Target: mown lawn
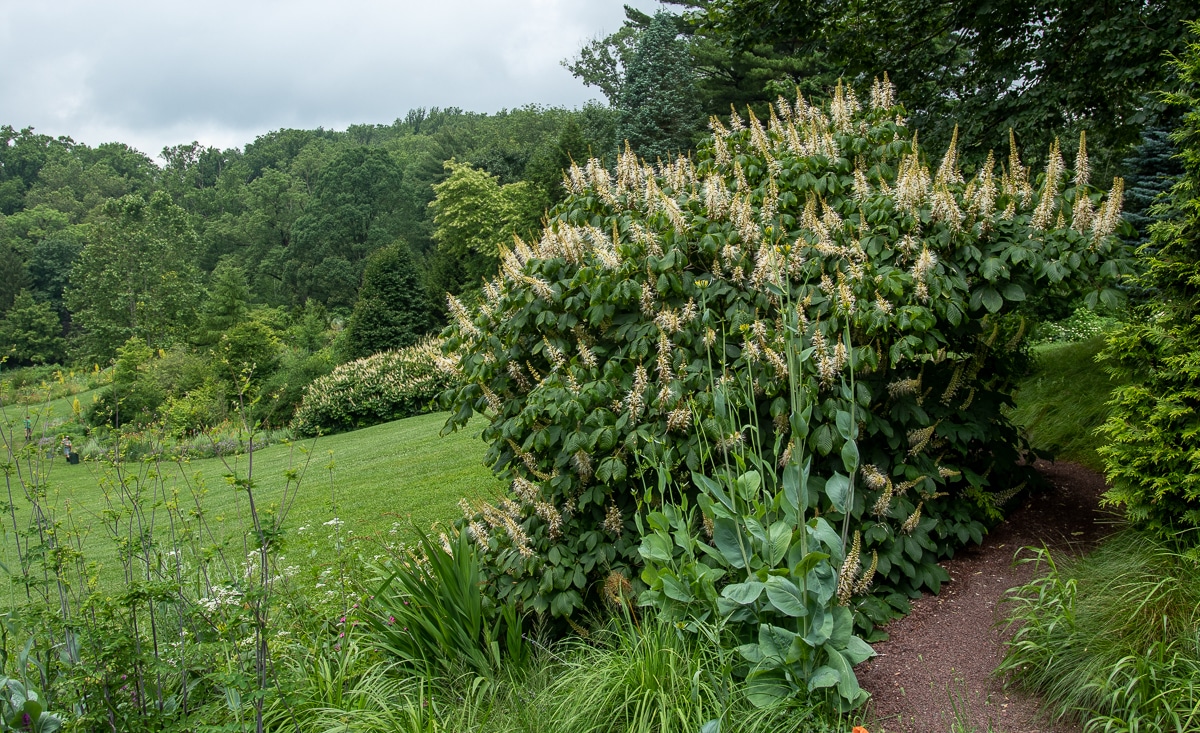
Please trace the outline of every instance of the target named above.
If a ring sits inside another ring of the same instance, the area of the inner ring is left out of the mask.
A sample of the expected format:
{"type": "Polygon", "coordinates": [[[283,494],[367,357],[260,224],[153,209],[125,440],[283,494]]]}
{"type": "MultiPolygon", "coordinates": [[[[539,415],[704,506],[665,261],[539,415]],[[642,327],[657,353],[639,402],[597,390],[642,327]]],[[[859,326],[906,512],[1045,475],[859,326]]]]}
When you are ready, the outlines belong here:
{"type": "Polygon", "coordinates": [[[1103,470],[1103,463],[1095,449],[1104,443],[1096,431],[1107,418],[1107,402],[1116,384],[1095,359],[1105,342],[1102,336],[1085,342],[1042,345],[1034,348],[1035,367],[1031,374],[1021,381],[1014,396],[1016,405],[1011,416],[1014,422],[1023,429],[1034,448],[1050,452],[1058,458],[1077,462],[1097,470],[1103,470]]]}
{"type": "MultiPolygon", "coordinates": [[[[182,506],[199,509],[212,527],[212,536],[233,540],[232,555],[251,527],[244,490],[235,489],[225,476],[252,477],[256,502],[260,509],[278,510],[289,471],[300,480],[283,523],[282,550],[291,564],[320,565],[333,559],[334,519],[341,520],[340,531],[366,540],[358,550],[368,552],[373,538],[397,540],[412,536],[412,525],[425,530],[459,516],[458,500],[488,496],[502,487],[481,462],[486,447],[477,435],[480,425],[442,437],[438,435],[447,415],[443,413],[416,417],[317,440],[269,446],[254,453],[252,471],[248,455],[173,463],[133,463],[124,467],[121,484],[113,467],[96,461],[69,466],[58,453],[44,467],[47,501],[60,521],[68,517],[84,536],[84,554],[106,565],[102,575],[106,579],[117,571],[115,546],[104,525],[105,510],[120,503],[118,486],[125,485],[128,493],[143,487],[147,512],[157,503],[155,537],[165,553],[169,534],[161,502],[176,497],[182,506]]],[[[20,525],[27,524],[29,509],[14,478],[13,487],[20,525]]],[[[3,542],[3,563],[14,561],[11,536],[3,542]]],[[[28,458],[20,462],[25,470],[37,464],[28,458]]],[[[12,535],[11,519],[5,516],[6,535],[12,535]]]]}

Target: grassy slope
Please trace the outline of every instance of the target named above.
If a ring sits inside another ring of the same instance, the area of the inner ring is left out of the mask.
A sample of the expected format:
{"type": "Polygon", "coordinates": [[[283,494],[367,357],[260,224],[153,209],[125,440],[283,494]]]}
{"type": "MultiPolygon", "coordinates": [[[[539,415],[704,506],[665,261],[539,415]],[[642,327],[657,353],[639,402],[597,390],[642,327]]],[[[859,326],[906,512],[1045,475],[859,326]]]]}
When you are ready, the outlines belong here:
{"type": "Polygon", "coordinates": [[[1013,420],[1025,430],[1033,446],[1053,453],[1057,458],[1075,461],[1100,471],[1104,467],[1095,449],[1104,442],[1095,432],[1107,416],[1106,403],[1115,384],[1094,359],[1105,343],[1102,337],[1080,343],[1050,344],[1035,348],[1035,371],[1018,386],[1013,420]]]}
{"type": "MultiPolygon", "coordinates": [[[[285,523],[285,552],[292,557],[310,557],[316,564],[330,558],[331,529],[323,524],[336,516],[344,522],[343,529],[359,536],[385,535],[395,522],[407,530],[410,520],[423,529],[458,516],[458,499],[486,496],[501,486],[481,462],[486,447],[472,428],[443,437],[437,435],[445,420],[445,413],[420,416],[291,446],[277,445],[255,452],[253,470],[259,507],[278,503],[284,483],[283,474],[290,466],[300,470],[308,460],[296,498],[285,523]]],[[[249,525],[245,508],[245,493],[231,488],[223,477],[232,469],[244,477],[247,467],[246,456],[230,457],[228,467],[219,459],[194,460],[184,464],[161,464],[157,469],[169,487],[179,490],[181,501],[190,505],[198,487],[204,486],[199,502],[218,535],[239,537],[249,525]]],[[[111,566],[115,554],[97,519],[105,505],[103,484],[113,485],[113,472],[96,463],[67,464],[56,454],[46,473],[52,503],[62,508],[69,498],[76,521],[92,528],[85,545],[88,555],[111,566]]],[[[137,463],[130,468],[143,481],[156,466],[137,463]]]]}

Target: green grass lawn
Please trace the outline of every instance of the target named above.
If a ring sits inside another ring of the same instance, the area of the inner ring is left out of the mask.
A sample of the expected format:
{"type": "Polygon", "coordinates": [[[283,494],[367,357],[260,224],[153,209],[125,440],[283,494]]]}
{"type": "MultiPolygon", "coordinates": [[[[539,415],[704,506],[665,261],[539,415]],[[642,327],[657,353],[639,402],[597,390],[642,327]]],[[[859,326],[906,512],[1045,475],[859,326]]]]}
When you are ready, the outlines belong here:
{"type": "MultiPolygon", "coordinates": [[[[502,486],[481,463],[486,446],[478,437],[479,424],[445,437],[438,436],[447,414],[424,415],[312,441],[270,446],[253,453],[254,492],[259,508],[279,506],[289,468],[302,477],[285,521],[283,553],[293,561],[305,557],[304,565],[320,565],[333,559],[333,528],[325,523],[335,518],[342,520],[341,531],[362,538],[397,538],[388,532],[398,523],[400,537],[411,536],[411,524],[424,529],[459,516],[458,499],[488,497],[502,486]]],[[[180,503],[190,506],[197,501],[217,536],[240,539],[250,527],[244,491],[233,488],[225,478],[231,471],[244,478],[250,467],[248,455],[196,460],[180,463],[128,464],[126,486],[157,486],[178,491],[180,503]]],[[[69,466],[58,453],[44,468],[50,504],[57,506],[60,519],[68,505],[76,525],[89,530],[83,546],[88,557],[106,565],[102,578],[116,571],[116,551],[100,520],[107,505],[105,494],[113,491],[115,474],[111,466],[89,462],[69,466]]],[[[12,562],[12,539],[4,542],[6,555],[0,562],[12,562]]],[[[21,508],[28,505],[19,498],[15,503],[21,508]]],[[[11,534],[11,519],[4,519],[11,534]]]]}
{"type": "Polygon", "coordinates": [[[34,430],[35,436],[40,437],[44,434],[53,434],[55,426],[73,418],[73,401],[78,399],[82,409],[92,402],[99,389],[91,389],[48,401],[43,400],[32,404],[18,404],[5,402],[0,408],[0,425],[3,425],[6,432],[11,428],[20,436],[24,417],[28,414],[35,424],[34,430]]]}
{"type": "Polygon", "coordinates": [[[1107,418],[1107,403],[1115,384],[1095,358],[1105,344],[1103,336],[1084,342],[1043,345],[1034,348],[1035,370],[1019,384],[1015,396],[1016,407],[1012,415],[1014,422],[1024,429],[1034,448],[1051,452],[1058,458],[1074,461],[1100,471],[1104,466],[1095,449],[1104,443],[1095,431],[1107,418]]]}

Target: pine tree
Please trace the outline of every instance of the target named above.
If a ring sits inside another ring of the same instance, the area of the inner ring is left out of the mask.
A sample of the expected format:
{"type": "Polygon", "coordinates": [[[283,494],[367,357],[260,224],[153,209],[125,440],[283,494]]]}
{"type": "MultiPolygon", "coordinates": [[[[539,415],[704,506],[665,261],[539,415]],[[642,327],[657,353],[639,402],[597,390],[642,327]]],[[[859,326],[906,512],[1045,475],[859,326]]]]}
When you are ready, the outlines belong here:
{"type": "Polygon", "coordinates": [[[1163,218],[1162,213],[1157,213],[1151,208],[1162,193],[1170,189],[1182,172],[1182,167],[1176,157],[1178,151],[1172,143],[1168,130],[1160,128],[1149,128],[1143,132],[1142,141],[1123,163],[1126,173],[1125,219],[1138,231],[1138,237],[1131,242],[1139,247],[1150,240],[1150,226],[1163,218]]]}
{"type": "Polygon", "coordinates": [[[358,299],[347,327],[346,341],[349,358],[360,358],[385,350],[401,348],[415,343],[430,327],[427,299],[408,247],[401,241],[374,253],[368,258],[358,299]]]}
{"type": "Polygon", "coordinates": [[[701,116],[694,76],[684,44],[679,41],[675,15],[659,11],[639,38],[636,50],[628,66],[617,104],[619,121],[617,130],[619,140],[628,142],[635,153],[650,162],[660,159],[665,161],[680,153],[685,153],[692,146],[692,136],[698,128],[701,116]]]}

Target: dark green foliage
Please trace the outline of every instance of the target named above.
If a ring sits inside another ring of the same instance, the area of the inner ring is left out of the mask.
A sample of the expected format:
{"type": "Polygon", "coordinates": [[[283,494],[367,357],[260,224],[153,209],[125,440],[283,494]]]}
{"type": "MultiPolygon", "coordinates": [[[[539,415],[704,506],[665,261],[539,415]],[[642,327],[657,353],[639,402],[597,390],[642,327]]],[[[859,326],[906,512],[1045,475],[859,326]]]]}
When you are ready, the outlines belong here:
{"type": "Polygon", "coordinates": [[[421,282],[410,252],[405,242],[397,242],[374,253],[368,258],[363,275],[363,283],[347,326],[346,341],[348,356],[353,359],[367,356],[381,351],[399,349],[413,344],[431,328],[428,313],[428,297],[421,282]]]}
{"type": "Polygon", "coordinates": [[[5,243],[0,243],[0,313],[6,312],[14,303],[19,293],[27,289],[29,282],[29,278],[23,257],[11,246],[5,243]]]}
{"type": "Polygon", "coordinates": [[[1111,417],[1103,429],[1111,444],[1101,449],[1111,487],[1105,501],[1123,507],[1131,520],[1168,536],[1184,536],[1193,547],[1200,547],[1200,44],[1194,35],[1200,28],[1195,23],[1188,51],[1174,64],[1182,90],[1169,99],[1186,110],[1183,126],[1171,136],[1179,150],[1184,173],[1170,191],[1164,220],[1152,226],[1152,240],[1140,250],[1148,268],[1135,284],[1151,293],[1153,298],[1139,308],[1127,326],[1113,335],[1104,355],[1113,374],[1130,383],[1118,389],[1113,396],[1111,417]]]}
{"type": "MultiPolygon", "coordinates": [[[[747,442],[761,447],[764,466],[777,466],[790,451],[813,456],[808,506],[844,530],[861,528],[864,553],[878,552],[877,597],[862,600],[857,619],[863,628],[888,619],[911,593],[938,589],[947,576],[937,561],[978,540],[1028,476],[1017,431],[1002,413],[1025,366],[1023,314],[1088,291],[1108,302],[1128,258],[1114,236],[1118,214],[1089,184],[1069,185],[1056,155],[1052,175],[1035,179],[1013,154],[1003,175],[986,166],[964,181],[953,148],[932,173],[880,84],[867,111],[842,87],[827,108],[782,104],[768,122],[736,119],[731,130],[721,126],[697,154],[656,173],[629,156],[618,161],[615,180],[597,161],[571,171],[572,193],[537,244],[508,253],[477,309],[456,305],[445,345],[461,369],[462,386],[447,394],[451,428],[484,413],[489,465],[513,483],[514,498],[497,510],[485,508],[465,520],[490,527],[484,558],[502,600],[561,617],[576,611],[612,570],[635,576],[634,517],[694,488],[680,477],[712,475],[747,442]],[[675,480],[655,490],[644,471],[660,465],[675,480]],[[809,410],[791,418],[790,396],[799,389],[809,410]],[[791,339],[801,340],[796,364],[785,359],[791,339]],[[785,324],[798,311],[804,318],[793,334],[785,324]]],[[[774,487],[778,472],[763,468],[763,485],[774,487]]]]}
{"type": "Polygon", "coordinates": [[[331,307],[351,307],[360,280],[363,261],[373,251],[392,239],[387,219],[399,200],[402,173],[397,163],[384,149],[361,146],[347,149],[336,155],[321,171],[313,191],[313,206],[296,220],[294,227],[295,268],[289,275],[296,288],[294,295],[301,303],[312,297],[331,307]]]}
{"type": "Polygon", "coordinates": [[[0,321],[0,358],[8,356],[8,366],[18,366],[62,363],[66,355],[66,342],[62,335],[62,328],[57,314],[48,303],[35,301],[29,291],[22,291],[0,321]]]}
{"type": "Polygon", "coordinates": [[[82,249],[82,244],[73,236],[66,234],[57,234],[37,241],[29,249],[28,265],[30,289],[39,298],[49,303],[62,316],[69,315],[62,297],[68,286],[72,266],[82,249]]]}
{"type": "Polygon", "coordinates": [[[1143,132],[1141,143],[1133,149],[1131,156],[1124,161],[1126,188],[1125,218],[1137,230],[1138,236],[1130,242],[1137,247],[1150,241],[1150,229],[1153,223],[1163,220],[1161,212],[1156,213],[1152,208],[1161,195],[1169,190],[1182,171],[1175,146],[1171,143],[1167,129],[1151,128],[1143,132]]]}
{"type": "MultiPolygon", "coordinates": [[[[886,70],[901,89],[900,100],[911,111],[924,139],[940,144],[949,139],[954,125],[960,125],[972,149],[965,153],[972,159],[983,159],[995,133],[1013,126],[1022,145],[1040,151],[1046,148],[1055,135],[1083,123],[1118,154],[1124,144],[1132,143],[1162,108],[1147,96],[1163,83],[1162,55],[1182,49],[1183,21],[1195,15],[1194,3],[1184,0],[1123,1],[1107,0],[1082,5],[1064,0],[1002,0],[995,2],[924,0],[900,3],[807,2],[803,0],[714,0],[688,13],[699,33],[738,54],[759,52],[762,66],[786,82],[803,80],[777,61],[780,56],[808,62],[810,70],[832,69],[861,83],[886,70]]],[[[760,99],[769,100],[782,90],[767,84],[760,99]]],[[[680,0],[679,5],[698,5],[694,0],[680,0]]]]}
{"type": "Polygon", "coordinates": [[[185,213],[163,193],[156,193],[148,200],[133,195],[105,202],[99,220],[74,264],[64,298],[73,315],[74,324],[80,328],[80,356],[92,360],[106,363],[129,338],[137,338],[158,349],[182,339],[195,325],[199,273],[195,263],[196,238],[185,213]]]}
{"type": "Polygon", "coordinates": [[[1008,601],[1008,618],[1017,629],[999,670],[1043,698],[1052,717],[1082,719],[1086,731],[1192,731],[1200,726],[1200,570],[1173,542],[1126,529],[1083,559],[1055,561],[1046,550],[1038,550],[1034,559],[1045,575],[1013,591],[1008,601]]]}
{"type": "Polygon", "coordinates": [[[258,413],[265,424],[274,427],[283,427],[289,424],[302,401],[305,391],[310,384],[331,372],[337,364],[332,349],[324,348],[310,352],[301,348],[284,350],[277,371],[265,378],[260,391],[264,397],[259,406],[258,413]]]}
{"type": "Polygon", "coordinates": [[[200,345],[210,346],[219,340],[222,333],[246,320],[250,311],[250,293],[244,270],[229,259],[219,264],[212,274],[212,283],[206,299],[200,311],[200,324],[193,339],[200,345]]]}
{"type": "Polygon", "coordinates": [[[70,138],[52,138],[48,136],[34,133],[33,128],[25,128],[18,131],[8,124],[0,126],[0,214],[10,215],[24,208],[26,191],[35,184],[42,169],[47,162],[62,155],[71,144],[70,138]]]}
{"type": "Polygon", "coordinates": [[[702,115],[696,96],[695,82],[685,47],[677,38],[678,32],[674,15],[659,11],[638,38],[636,48],[629,61],[617,101],[618,119],[617,134],[619,142],[627,142],[637,155],[651,161],[658,159],[667,160],[690,149],[693,136],[702,123],[702,115]]]}
{"type": "Polygon", "coordinates": [[[154,354],[145,342],[135,337],[130,337],[117,351],[117,356],[114,366],[112,384],[100,392],[96,401],[86,406],[85,418],[89,424],[117,427],[127,424],[146,424],[156,420],[156,411],[166,398],[166,394],[150,372],[151,364],[154,354]]]}

